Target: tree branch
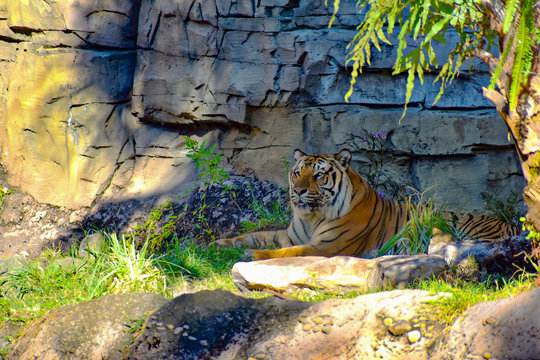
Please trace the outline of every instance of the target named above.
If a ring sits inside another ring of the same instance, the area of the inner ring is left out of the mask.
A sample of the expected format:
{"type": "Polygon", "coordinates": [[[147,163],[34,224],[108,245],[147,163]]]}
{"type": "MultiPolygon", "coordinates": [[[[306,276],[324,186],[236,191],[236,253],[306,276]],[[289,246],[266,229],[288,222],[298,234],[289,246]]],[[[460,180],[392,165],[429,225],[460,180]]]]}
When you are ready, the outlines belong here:
{"type": "Polygon", "coordinates": [[[499,64],[499,60],[497,58],[487,51],[479,48],[480,49],[473,50],[472,55],[482,61],[488,65],[491,73],[493,73],[498,65],[499,64]]]}
{"type": "Polygon", "coordinates": [[[491,16],[490,27],[500,35],[502,35],[502,27],[504,19],[505,7],[503,3],[499,0],[482,0],[481,2],[486,8],[489,12],[491,16]]]}

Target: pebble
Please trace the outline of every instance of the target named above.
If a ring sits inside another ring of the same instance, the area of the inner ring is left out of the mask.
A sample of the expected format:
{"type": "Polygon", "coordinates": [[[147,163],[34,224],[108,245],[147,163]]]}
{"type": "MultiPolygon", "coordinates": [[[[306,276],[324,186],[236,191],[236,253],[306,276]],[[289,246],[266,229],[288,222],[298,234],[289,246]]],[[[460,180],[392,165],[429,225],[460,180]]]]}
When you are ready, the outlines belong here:
{"type": "Polygon", "coordinates": [[[322,328],[322,332],[326,334],[329,334],[331,332],[332,328],[331,324],[325,324],[322,328]]]}
{"type": "Polygon", "coordinates": [[[408,339],[411,344],[417,341],[421,338],[421,334],[420,331],[416,330],[415,330],[408,332],[407,337],[408,339]]]}
{"type": "Polygon", "coordinates": [[[173,332],[175,335],[179,335],[182,331],[183,333],[184,328],[182,327],[176,327],[173,331],[173,332]]]}
{"type": "Polygon", "coordinates": [[[407,321],[403,320],[400,321],[390,326],[389,327],[389,331],[392,335],[397,336],[403,335],[405,333],[411,330],[412,330],[412,326],[407,321]]]}

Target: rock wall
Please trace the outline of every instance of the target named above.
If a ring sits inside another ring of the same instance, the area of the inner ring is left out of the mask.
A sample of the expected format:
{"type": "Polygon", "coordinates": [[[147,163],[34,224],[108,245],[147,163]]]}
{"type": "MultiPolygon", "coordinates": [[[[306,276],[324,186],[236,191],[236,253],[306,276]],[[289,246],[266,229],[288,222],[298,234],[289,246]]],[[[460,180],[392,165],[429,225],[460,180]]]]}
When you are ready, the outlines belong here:
{"type": "MultiPolygon", "coordinates": [[[[405,77],[391,75],[393,48],[387,47],[372,56],[371,67],[363,73],[348,104],[343,99],[349,85],[349,73],[345,66],[348,41],[353,38],[359,17],[351,3],[343,1],[341,13],[332,29],[327,28],[330,12],[322,0],[258,0],[183,0],[59,1],[53,2],[0,0],[0,119],[1,162],[7,172],[9,182],[43,202],[75,209],[106,201],[113,202],[148,196],[176,197],[195,179],[181,135],[203,136],[218,144],[233,171],[252,174],[285,185],[286,164],[292,162],[292,150],[297,147],[311,152],[334,151],[346,146],[354,152],[354,167],[367,169],[370,156],[366,133],[385,132],[385,177],[399,184],[409,184],[422,191],[435,186],[436,198],[454,208],[482,209],[481,191],[497,192],[503,197],[522,190],[524,184],[512,145],[508,141],[503,123],[480,89],[489,79],[486,69],[478,64],[455,80],[437,104],[432,103],[439,90],[431,84],[436,74],[427,74],[425,82],[415,89],[406,117],[399,123],[405,96],[405,77]]],[[[449,50],[443,47],[435,50],[442,56],[449,50]]]]}

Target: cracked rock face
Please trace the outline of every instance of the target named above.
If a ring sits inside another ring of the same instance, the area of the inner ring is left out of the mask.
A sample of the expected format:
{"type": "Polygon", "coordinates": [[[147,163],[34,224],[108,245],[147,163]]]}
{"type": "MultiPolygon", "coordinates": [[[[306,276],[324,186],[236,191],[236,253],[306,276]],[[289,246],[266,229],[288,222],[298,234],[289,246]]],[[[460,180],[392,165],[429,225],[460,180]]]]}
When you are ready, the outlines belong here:
{"type": "MultiPolygon", "coordinates": [[[[344,2],[332,29],[326,28],[332,11],[321,1],[301,0],[259,1],[209,0],[201,1],[145,0],[45,2],[39,0],[19,1],[0,0],[0,119],[1,162],[8,174],[9,184],[33,196],[38,201],[72,209],[149,197],[176,198],[196,180],[181,135],[199,135],[216,144],[236,173],[253,175],[284,186],[294,147],[311,152],[330,152],[346,146],[354,152],[354,167],[367,169],[368,160],[364,129],[371,134],[386,130],[388,146],[386,177],[400,184],[412,185],[421,192],[438,183],[436,198],[451,208],[482,209],[481,191],[500,191],[503,197],[524,187],[513,149],[506,139],[505,127],[480,90],[490,78],[485,68],[475,64],[474,77],[458,77],[437,104],[432,103],[439,89],[426,85],[416,88],[410,106],[407,117],[399,124],[405,93],[405,78],[390,76],[395,49],[383,46],[382,52],[372,54],[372,68],[361,76],[348,104],[343,97],[349,86],[349,70],[345,68],[347,43],[353,38],[358,18],[353,3],[344,2]]],[[[448,33],[448,43],[455,41],[455,34],[448,33]]],[[[435,50],[447,53],[450,45],[435,50]]]]}

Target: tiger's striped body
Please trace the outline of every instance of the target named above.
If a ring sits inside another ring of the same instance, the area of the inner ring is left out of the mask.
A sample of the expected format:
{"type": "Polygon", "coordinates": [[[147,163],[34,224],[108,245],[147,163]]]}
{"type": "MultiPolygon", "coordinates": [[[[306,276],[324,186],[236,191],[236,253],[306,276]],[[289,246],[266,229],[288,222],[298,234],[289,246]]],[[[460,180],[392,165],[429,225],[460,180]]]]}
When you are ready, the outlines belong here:
{"type": "MultiPolygon", "coordinates": [[[[297,161],[289,176],[289,190],[293,215],[292,221],[286,230],[257,232],[228,239],[217,240],[217,244],[224,246],[247,246],[254,249],[275,245],[281,248],[273,250],[252,250],[253,259],[260,259],[280,257],[316,255],[325,256],[343,255],[358,256],[372,256],[394,235],[400,230],[408,219],[406,204],[380,197],[357,172],[349,166],[351,153],[345,149],[336,154],[323,154],[307,155],[296,149],[294,154],[297,161]]],[[[453,215],[456,219],[457,229],[472,237],[480,237],[484,239],[493,239],[517,234],[520,230],[500,221],[484,217],[480,215],[453,215]]]]}

